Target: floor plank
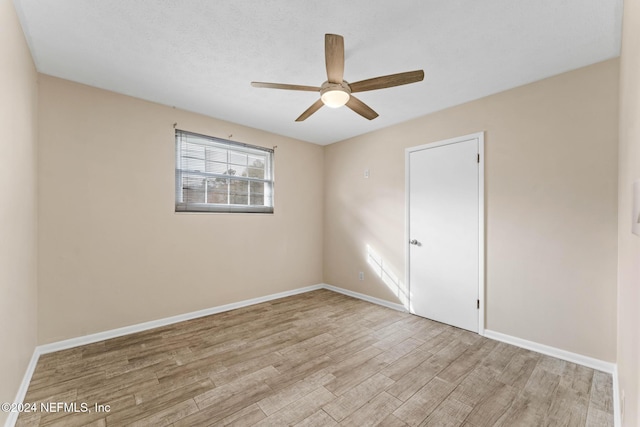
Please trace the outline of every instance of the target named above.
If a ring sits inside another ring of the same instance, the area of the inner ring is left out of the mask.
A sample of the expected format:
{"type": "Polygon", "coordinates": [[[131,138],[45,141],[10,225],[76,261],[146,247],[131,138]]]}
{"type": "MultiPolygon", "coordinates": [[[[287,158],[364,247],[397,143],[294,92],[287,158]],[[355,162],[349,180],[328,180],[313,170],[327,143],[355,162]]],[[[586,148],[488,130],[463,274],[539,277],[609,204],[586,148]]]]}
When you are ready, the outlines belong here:
{"type": "Polygon", "coordinates": [[[461,402],[451,398],[447,398],[433,411],[421,425],[422,426],[435,427],[453,427],[460,426],[464,421],[472,409],[472,407],[461,402]]]}
{"type": "Polygon", "coordinates": [[[418,426],[439,406],[454,389],[455,385],[436,377],[414,394],[395,411],[394,415],[406,423],[411,426],[418,426]]]}
{"type": "Polygon", "coordinates": [[[267,417],[265,413],[261,410],[257,404],[252,404],[237,412],[213,424],[212,427],[242,426],[253,425],[267,417]]]}
{"type": "Polygon", "coordinates": [[[325,388],[321,386],[279,410],[255,425],[261,427],[282,426],[286,426],[295,424],[307,418],[316,412],[324,405],[335,399],[335,396],[325,388]]]}
{"type": "Polygon", "coordinates": [[[492,390],[490,394],[484,394],[479,402],[473,405],[473,409],[466,419],[467,423],[476,427],[489,426],[495,425],[498,420],[502,418],[507,411],[511,406],[518,395],[519,391],[515,387],[499,382],[497,387],[492,390]]]}
{"type": "Polygon", "coordinates": [[[361,407],[378,394],[379,394],[395,382],[379,373],[377,373],[368,379],[353,388],[323,408],[325,412],[329,414],[335,421],[341,421],[361,407]]]}
{"type": "Polygon", "coordinates": [[[357,410],[343,421],[340,425],[345,426],[362,427],[369,426],[376,426],[383,422],[402,402],[385,392],[382,392],[366,404],[357,410]]]}
{"type": "Polygon", "coordinates": [[[297,427],[331,427],[339,425],[332,417],[322,410],[319,410],[314,413],[300,422],[294,425],[297,427]]]}

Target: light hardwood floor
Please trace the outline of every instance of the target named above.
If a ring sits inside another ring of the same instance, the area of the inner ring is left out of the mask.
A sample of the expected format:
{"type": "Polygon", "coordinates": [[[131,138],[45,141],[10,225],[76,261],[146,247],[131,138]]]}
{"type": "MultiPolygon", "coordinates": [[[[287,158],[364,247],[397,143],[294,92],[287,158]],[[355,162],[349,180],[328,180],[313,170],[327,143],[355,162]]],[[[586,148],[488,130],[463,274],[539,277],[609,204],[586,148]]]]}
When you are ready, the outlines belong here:
{"type": "Polygon", "coordinates": [[[498,342],[456,328],[324,290],[320,290],[41,356],[24,402],[52,402],[85,403],[93,410],[95,403],[110,405],[110,412],[38,412],[19,416],[17,426],[115,426],[122,425],[145,426],[377,426],[613,426],[611,375],[498,342]]]}

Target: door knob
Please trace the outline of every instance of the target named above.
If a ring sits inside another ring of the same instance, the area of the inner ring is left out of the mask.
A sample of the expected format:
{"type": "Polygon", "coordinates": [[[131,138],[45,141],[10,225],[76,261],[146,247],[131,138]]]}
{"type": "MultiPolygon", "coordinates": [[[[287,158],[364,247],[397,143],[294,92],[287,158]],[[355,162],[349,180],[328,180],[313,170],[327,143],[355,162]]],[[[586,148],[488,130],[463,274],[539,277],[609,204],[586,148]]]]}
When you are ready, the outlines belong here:
{"type": "Polygon", "coordinates": [[[411,240],[409,243],[412,245],[420,246],[420,243],[415,239],[411,240]]]}

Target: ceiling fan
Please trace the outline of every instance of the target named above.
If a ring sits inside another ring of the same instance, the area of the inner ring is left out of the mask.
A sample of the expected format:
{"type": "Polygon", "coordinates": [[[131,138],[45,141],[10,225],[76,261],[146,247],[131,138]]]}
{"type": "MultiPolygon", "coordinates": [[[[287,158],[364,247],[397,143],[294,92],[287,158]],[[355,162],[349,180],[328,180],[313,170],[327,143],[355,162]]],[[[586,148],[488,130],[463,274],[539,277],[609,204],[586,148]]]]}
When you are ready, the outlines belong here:
{"type": "Polygon", "coordinates": [[[342,36],[334,34],[325,34],[325,60],[328,79],[319,87],[288,84],[257,82],[250,83],[254,87],[302,91],[320,91],[320,99],[313,104],[296,119],[297,122],[305,120],[324,105],[335,109],[344,105],[369,120],[375,119],[378,115],[374,110],[351,94],[355,93],[380,89],[408,84],[422,81],[424,77],[424,70],[419,70],[377,77],[352,83],[343,80],[344,64],[344,40],[342,36]]]}

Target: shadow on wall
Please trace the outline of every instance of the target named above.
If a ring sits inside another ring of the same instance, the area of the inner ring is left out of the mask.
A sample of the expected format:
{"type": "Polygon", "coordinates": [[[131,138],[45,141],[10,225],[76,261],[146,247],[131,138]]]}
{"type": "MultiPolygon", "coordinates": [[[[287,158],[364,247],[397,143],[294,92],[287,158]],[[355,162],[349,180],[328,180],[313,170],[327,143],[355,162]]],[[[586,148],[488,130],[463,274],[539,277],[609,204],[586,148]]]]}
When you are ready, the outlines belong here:
{"type": "Polygon", "coordinates": [[[392,292],[393,294],[397,296],[403,306],[410,311],[410,303],[408,290],[404,284],[400,282],[397,276],[393,271],[393,267],[385,263],[384,259],[373,250],[370,245],[366,245],[367,253],[367,262],[375,273],[392,292]]]}

